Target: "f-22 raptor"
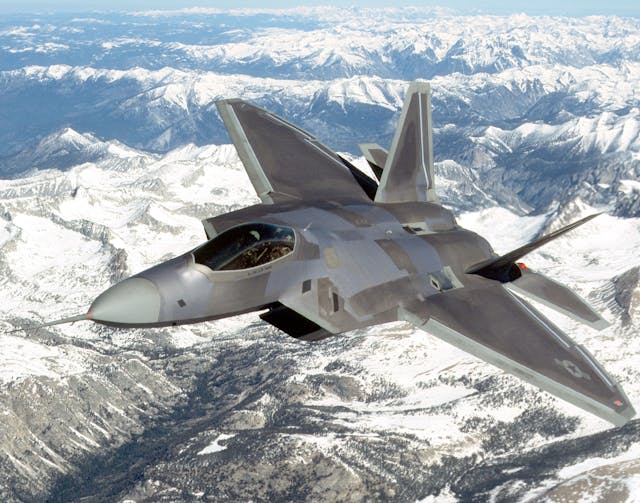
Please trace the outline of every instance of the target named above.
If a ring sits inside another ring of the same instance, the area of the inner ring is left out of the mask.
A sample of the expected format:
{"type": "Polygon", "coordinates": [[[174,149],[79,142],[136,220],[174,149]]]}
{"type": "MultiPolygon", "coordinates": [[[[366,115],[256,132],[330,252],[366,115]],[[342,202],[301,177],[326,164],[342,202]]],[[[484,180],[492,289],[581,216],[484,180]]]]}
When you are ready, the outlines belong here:
{"type": "Polygon", "coordinates": [[[378,181],[369,177],[307,132],[268,111],[236,98],[218,101],[217,108],[262,203],[202,221],[208,241],[194,249],[112,286],[96,298],[86,314],[46,324],[88,320],[116,327],[153,327],[202,322],[259,310],[261,319],[297,339],[315,340],[369,326],[403,320],[616,425],[623,425],[636,413],[622,389],[585,348],[573,341],[524,298],[534,299],[595,329],[604,328],[608,323],[573,291],[518,262],[522,256],[591,219],[592,215],[499,257],[484,238],[459,226],[452,213],[440,204],[435,185],[430,86],[425,81],[410,84],[390,150],[369,143],[360,146],[378,181]]]}

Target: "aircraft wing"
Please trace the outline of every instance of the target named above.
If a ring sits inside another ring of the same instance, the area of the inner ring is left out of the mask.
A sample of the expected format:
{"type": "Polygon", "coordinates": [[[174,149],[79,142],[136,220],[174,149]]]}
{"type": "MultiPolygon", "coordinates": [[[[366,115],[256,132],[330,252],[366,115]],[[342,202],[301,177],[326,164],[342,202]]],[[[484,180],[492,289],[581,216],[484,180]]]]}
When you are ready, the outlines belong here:
{"type": "Polygon", "coordinates": [[[370,201],[349,170],[336,154],[316,140],[314,136],[268,111],[238,99],[217,101],[219,112],[255,189],[263,202],[271,203],[275,200],[297,199],[312,200],[343,200],[370,201]]]}
{"type": "Polygon", "coordinates": [[[487,280],[477,280],[467,287],[446,292],[406,307],[402,315],[404,319],[446,341],[571,403],[619,426],[625,424],[635,413],[624,392],[584,347],[575,343],[532,306],[507,290],[499,283],[490,284],[487,280]]]}

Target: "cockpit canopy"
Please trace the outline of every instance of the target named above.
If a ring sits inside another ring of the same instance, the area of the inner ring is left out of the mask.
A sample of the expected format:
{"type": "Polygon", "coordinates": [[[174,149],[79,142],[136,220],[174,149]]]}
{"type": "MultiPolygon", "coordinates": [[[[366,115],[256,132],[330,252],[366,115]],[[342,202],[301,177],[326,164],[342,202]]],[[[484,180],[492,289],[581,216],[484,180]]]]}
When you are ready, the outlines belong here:
{"type": "Polygon", "coordinates": [[[295,232],[289,227],[265,223],[250,223],[241,225],[228,229],[193,251],[195,262],[206,266],[214,271],[241,270],[267,264],[287,255],[293,251],[295,243],[295,232]]]}

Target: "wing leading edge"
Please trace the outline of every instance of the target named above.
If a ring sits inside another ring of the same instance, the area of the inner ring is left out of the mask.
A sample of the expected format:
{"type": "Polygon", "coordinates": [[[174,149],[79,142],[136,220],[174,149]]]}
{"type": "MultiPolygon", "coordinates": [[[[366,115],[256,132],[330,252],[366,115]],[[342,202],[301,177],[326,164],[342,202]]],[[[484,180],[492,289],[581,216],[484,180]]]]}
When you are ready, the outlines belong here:
{"type": "Polygon", "coordinates": [[[231,99],[216,102],[219,112],[255,189],[262,201],[269,204],[277,200],[295,199],[300,200],[343,200],[370,201],[350,171],[336,154],[316,140],[314,136],[268,111],[238,99],[231,99]]]}
{"type": "Polygon", "coordinates": [[[403,318],[420,328],[479,358],[484,360],[618,426],[624,424],[636,414],[624,392],[584,347],[575,343],[528,303],[508,291],[499,283],[490,284],[485,280],[478,279],[474,287],[460,289],[429,298],[428,302],[419,302],[404,309],[403,318]]]}

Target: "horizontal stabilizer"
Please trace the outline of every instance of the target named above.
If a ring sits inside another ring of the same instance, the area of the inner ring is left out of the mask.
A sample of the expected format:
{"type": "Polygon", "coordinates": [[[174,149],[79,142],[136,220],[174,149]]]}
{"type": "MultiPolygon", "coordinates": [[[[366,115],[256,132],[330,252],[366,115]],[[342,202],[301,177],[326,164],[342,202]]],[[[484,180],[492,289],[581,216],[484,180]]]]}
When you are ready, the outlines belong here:
{"type": "Polygon", "coordinates": [[[503,285],[479,278],[462,288],[441,294],[405,307],[402,314],[403,318],[420,328],[469,353],[616,425],[621,426],[634,416],[635,412],[625,393],[585,348],[575,343],[548,319],[528,303],[509,292],[503,285]]]}
{"type": "Polygon", "coordinates": [[[500,281],[504,283],[515,280],[521,276],[521,271],[515,262],[527,254],[568,232],[602,214],[598,213],[586,217],[560,229],[552,232],[532,242],[518,248],[502,256],[484,261],[469,268],[466,272],[469,274],[476,274],[489,279],[500,281]]]}
{"type": "Polygon", "coordinates": [[[514,292],[537,301],[558,312],[598,330],[607,328],[610,324],[591,308],[588,303],[575,293],[565,286],[540,274],[527,270],[522,272],[522,276],[514,281],[505,284],[505,286],[514,292]]]}
{"type": "Polygon", "coordinates": [[[360,144],[359,147],[361,151],[375,175],[378,181],[380,181],[382,177],[383,169],[386,163],[388,155],[387,150],[377,144],[368,143],[366,144],[360,144]]]}

